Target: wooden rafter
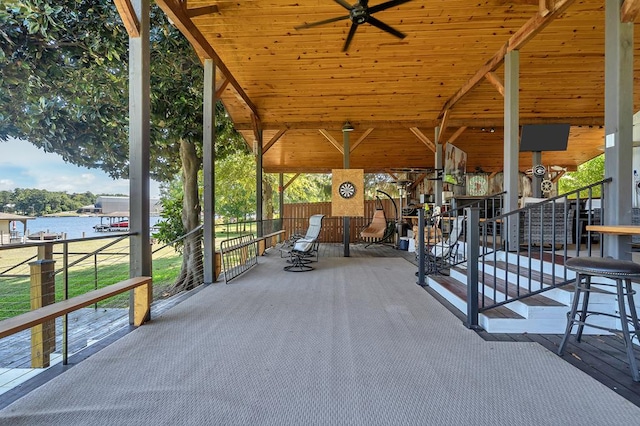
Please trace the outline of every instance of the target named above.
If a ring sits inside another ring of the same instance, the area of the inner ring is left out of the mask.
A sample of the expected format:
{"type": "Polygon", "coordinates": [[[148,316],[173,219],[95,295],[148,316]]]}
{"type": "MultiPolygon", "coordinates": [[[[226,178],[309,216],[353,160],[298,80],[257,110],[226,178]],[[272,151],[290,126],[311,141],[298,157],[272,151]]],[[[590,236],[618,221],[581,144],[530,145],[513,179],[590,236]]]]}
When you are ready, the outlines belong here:
{"type": "Polygon", "coordinates": [[[255,138],[258,139],[260,138],[260,133],[262,132],[262,128],[261,124],[260,119],[257,115],[253,114],[251,116],[253,133],[255,138]]]}
{"type": "Polygon", "coordinates": [[[411,185],[410,184],[409,190],[413,190],[416,187],[426,178],[428,174],[426,173],[421,173],[411,185]]]}
{"type": "Polygon", "coordinates": [[[193,18],[195,16],[209,15],[213,13],[218,13],[219,11],[217,5],[195,7],[192,9],[187,8],[187,0],[185,0],[181,3],[184,10],[189,18],[193,18]]]}
{"type": "Polygon", "coordinates": [[[409,130],[422,142],[432,151],[435,152],[436,150],[435,144],[421,131],[416,127],[411,127],[409,130]]]}
{"type": "Polygon", "coordinates": [[[565,170],[560,170],[562,171],[557,172],[555,176],[551,179],[553,183],[557,183],[559,180],[566,172],[565,170]]]}
{"type": "Polygon", "coordinates": [[[194,47],[200,56],[208,59],[212,59],[218,68],[229,81],[253,114],[259,117],[257,108],[220,58],[213,48],[187,15],[180,4],[177,0],[156,0],[156,2],[166,15],[189,41],[194,47]]]}
{"type": "Polygon", "coordinates": [[[216,99],[219,99],[229,83],[229,80],[224,76],[222,76],[222,80],[218,82],[218,83],[215,89],[215,93],[216,99]]]}
{"type": "Polygon", "coordinates": [[[625,0],[621,7],[621,22],[626,23],[631,23],[635,21],[640,11],[640,0],[625,0]]]}
{"type": "Polygon", "coordinates": [[[451,137],[447,139],[448,144],[449,143],[453,143],[467,128],[468,127],[464,126],[459,128],[455,131],[451,137]]]}
{"type": "Polygon", "coordinates": [[[132,38],[136,38],[140,37],[140,24],[137,16],[132,4],[130,0],[113,0],[119,14],[123,21],[123,23],[128,34],[132,38]]]}
{"type": "Polygon", "coordinates": [[[503,62],[505,57],[508,52],[521,49],[524,45],[544,29],[567,9],[575,0],[559,0],[553,4],[552,8],[544,16],[539,12],[533,17],[511,36],[509,40],[486,62],[479,69],[455,94],[446,101],[440,113],[439,118],[443,117],[446,111],[450,110],[458,101],[472,90],[484,78],[487,73],[494,71],[503,62]]]}
{"type": "Polygon", "coordinates": [[[267,152],[286,132],[286,129],[282,129],[275,134],[263,148],[263,154],[267,152]]]}
{"type": "Polygon", "coordinates": [[[505,96],[505,92],[504,85],[502,81],[498,75],[495,72],[491,71],[493,72],[488,72],[484,77],[495,87],[502,96],[503,97],[505,96]]]}
{"type": "Polygon", "coordinates": [[[343,147],[327,130],[323,129],[319,129],[319,132],[337,149],[340,153],[344,155],[344,149],[343,147]]]}
{"type": "Polygon", "coordinates": [[[449,120],[451,112],[450,108],[449,110],[445,111],[442,117],[440,125],[440,129],[438,133],[438,139],[437,137],[436,143],[442,143],[442,136],[445,132],[449,124],[449,120]]]}
{"type": "Polygon", "coordinates": [[[355,143],[350,146],[350,152],[353,152],[356,147],[365,140],[368,135],[375,129],[372,128],[368,128],[363,134],[355,143]]]}
{"type": "Polygon", "coordinates": [[[384,171],[391,176],[393,180],[398,180],[398,179],[397,175],[391,170],[387,169],[384,171]]]}
{"type": "Polygon", "coordinates": [[[539,0],[539,13],[542,17],[549,13],[549,11],[553,8],[553,4],[556,0],[539,0]]]}
{"type": "Polygon", "coordinates": [[[300,175],[300,173],[297,173],[284,185],[283,190],[286,190],[300,175]]]}

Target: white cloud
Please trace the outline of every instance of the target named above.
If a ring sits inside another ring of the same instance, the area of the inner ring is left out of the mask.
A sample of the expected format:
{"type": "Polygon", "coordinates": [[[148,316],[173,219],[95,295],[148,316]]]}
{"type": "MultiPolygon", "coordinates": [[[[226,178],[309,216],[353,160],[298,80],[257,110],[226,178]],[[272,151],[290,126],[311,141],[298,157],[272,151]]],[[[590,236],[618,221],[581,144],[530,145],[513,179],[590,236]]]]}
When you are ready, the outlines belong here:
{"type": "Polygon", "coordinates": [[[14,182],[10,179],[0,179],[0,190],[11,190],[15,187],[14,182]]]}
{"type": "MultiPolygon", "coordinates": [[[[51,191],[65,191],[69,193],[80,193],[89,191],[95,194],[129,194],[129,181],[124,179],[114,180],[105,173],[99,170],[80,167],[67,163],[57,154],[47,153],[26,141],[11,140],[5,143],[0,141],[0,190],[12,190],[16,188],[30,188],[45,189],[51,191]]],[[[159,186],[157,182],[151,181],[150,190],[151,197],[155,198],[159,196],[159,186]]]]}

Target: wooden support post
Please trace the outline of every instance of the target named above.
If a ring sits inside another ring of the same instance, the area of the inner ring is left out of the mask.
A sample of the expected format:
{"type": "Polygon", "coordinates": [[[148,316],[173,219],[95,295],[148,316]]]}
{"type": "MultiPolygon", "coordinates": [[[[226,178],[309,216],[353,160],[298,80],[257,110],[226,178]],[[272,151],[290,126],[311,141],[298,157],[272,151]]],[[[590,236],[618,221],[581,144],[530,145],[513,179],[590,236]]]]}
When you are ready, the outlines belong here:
{"type": "Polygon", "coordinates": [[[222,261],[221,252],[216,251],[215,254],[215,260],[214,277],[214,281],[217,281],[217,279],[220,275],[222,266],[222,261]]]}
{"type": "Polygon", "coordinates": [[[150,282],[145,285],[139,286],[133,290],[134,294],[134,325],[139,326],[143,324],[150,316],[150,306],[152,299],[152,282],[150,282]]]}
{"type": "MultiPolygon", "coordinates": [[[[31,299],[31,309],[34,310],[55,303],[55,261],[51,259],[43,259],[30,263],[31,299]]],[[[50,354],[55,351],[55,320],[51,319],[31,328],[31,368],[44,368],[49,366],[50,362],[50,354]]]]}

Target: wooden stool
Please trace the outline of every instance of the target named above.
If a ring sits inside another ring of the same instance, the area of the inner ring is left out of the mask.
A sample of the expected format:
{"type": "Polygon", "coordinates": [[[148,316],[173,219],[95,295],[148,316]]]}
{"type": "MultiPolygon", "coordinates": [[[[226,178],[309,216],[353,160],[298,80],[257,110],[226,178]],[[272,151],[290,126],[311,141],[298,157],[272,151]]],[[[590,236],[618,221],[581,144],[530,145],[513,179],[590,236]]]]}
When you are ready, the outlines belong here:
{"type": "Polygon", "coordinates": [[[632,376],[634,381],[640,381],[640,376],[633,349],[631,333],[640,338],[640,329],[633,297],[635,293],[632,287],[631,278],[640,278],[640,264],[630,261],[607,258],[575,257],[566,261],[565,266],[576,273],[575,291],[571,309],[567,315],[568,319],[565,333],[558,350],[558,355],[562,355],[574,324],[578,325],[576,339],[579,343],[585,325],[615,333],[622,333],[624,340],[632,376]],[[598,283],[598,285],[615,287],[618,301],[619,315],[588,310],[589,298],[591,290],[591,278],[595,276],[604,277],[614,280],[616,284],[608,284],[598,283]],[[586,320],[589,315],[602,315],[620,319],[622,326],[620,330],[592,324],[587,324],[586,320]],[[577,311],[581,293],[584,293],[581,310],[577,311]],[[626,314],[625,297],[629,307],[630,314],[626,314]],[[634,329],[630,334],[629,325],[634,329]]]}

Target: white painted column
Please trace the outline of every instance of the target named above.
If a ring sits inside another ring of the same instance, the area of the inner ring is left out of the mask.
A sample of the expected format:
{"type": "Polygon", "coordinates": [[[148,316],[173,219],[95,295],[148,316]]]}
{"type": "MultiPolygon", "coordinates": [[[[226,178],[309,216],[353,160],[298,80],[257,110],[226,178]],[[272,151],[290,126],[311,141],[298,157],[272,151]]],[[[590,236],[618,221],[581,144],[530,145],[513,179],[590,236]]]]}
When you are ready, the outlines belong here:
{"type": "MultiPolygon", "coordinates": [[[[620,0],[605,0],[605,25],[605,177],[613,178],[604,198],[604,225],[631,224],[631,211],[632,197],[621,194],[632,194],[633,173],[632,168],[633,78],[634,41],[633,36],[633,23],[620,23],[620,0]]],[[[631,236],[604,237],[604,254],[619,259],[631,259],[629,248],[631,236]]]]}
{"type": "MultiPolygon", "coordinates": [[[[519,136],[519,51],[514,50],[507,53],[504,64],[505,72],[505,81],[504,86],[505,90],[504,103],[504,156],[503,160],[504,180],[504,191],[506,191],[504,209],[504,211],[509,212],[517,209],[518,205],[519,136]]],[[[518,246],[517,223],[514,219],[509,222],[508,236],[509,234],[508,247],[509,250],[516,250],[518,246]]]]}

